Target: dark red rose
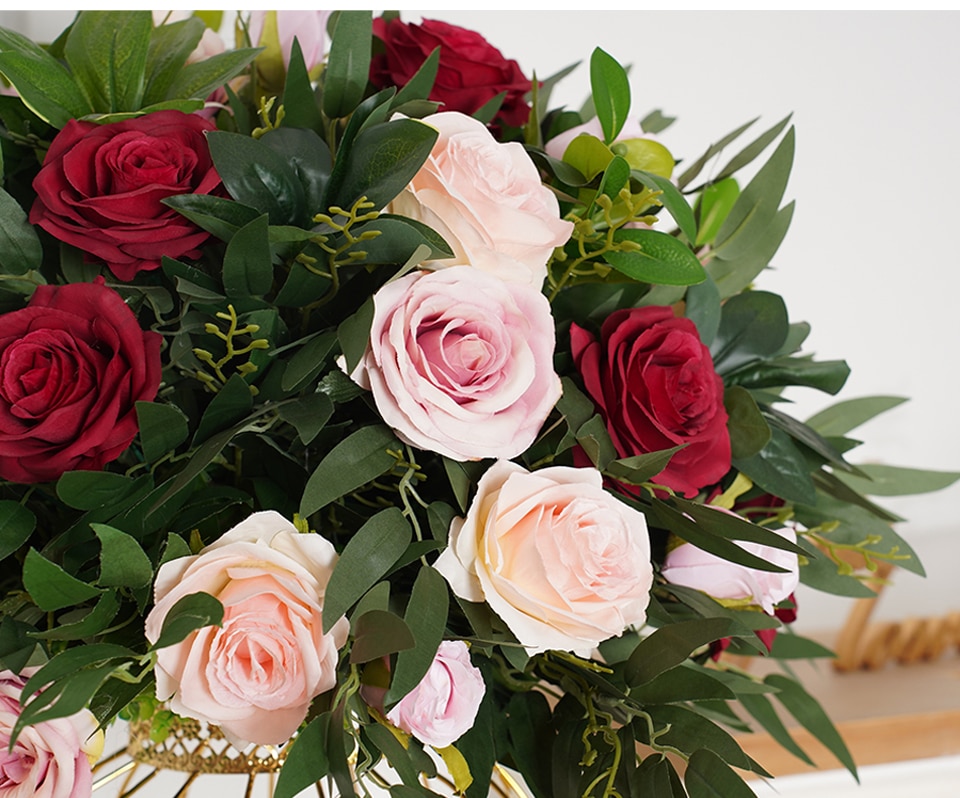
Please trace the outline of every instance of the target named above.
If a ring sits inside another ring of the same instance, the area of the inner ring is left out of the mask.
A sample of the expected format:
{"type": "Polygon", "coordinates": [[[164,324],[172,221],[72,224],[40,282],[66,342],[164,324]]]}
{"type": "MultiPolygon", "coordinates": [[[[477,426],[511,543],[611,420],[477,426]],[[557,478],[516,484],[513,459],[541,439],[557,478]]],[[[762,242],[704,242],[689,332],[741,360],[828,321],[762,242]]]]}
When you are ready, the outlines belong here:
{"type": "Polygon", "coordinates": [[[102,260],[119,279],[129,282],[138,272],[159,268],[161,256],[193,258],[199,256],[199,247],[210,235],[160,201],[177,194],[209,194],[221,184],[215,170],[203,131],[215,130],[215,125],[198,116],[170,110],[104,125],[72,120],[55,137],[33,184],[37,196],[28,219],[57,238],[87,252],[90,260],[102,260]]]}
{"type": "Polygon", "coordinates": [[[688,318],[675,317],[670,307],[644,307],[615,311],[602,325],[600,340],[575,324],[571,327],[572,353],[588,394],[598,406],[618,454],[623,458],[687,444],[653,480],[691,498],[698,490],[719,480],[730,469],[731,453],[722,379],[716,374],[708,348],[701,343],[696,327],[688,318]]]}
{"type": "Polygon", "coordinates": [[[123,299],[99,278],[97,282],[38,287],[26,308],[0,316],[0,478],[18,483],[53,481],[69,470],[97,470],[120,455],[128,447],[138,431],[134,402],[154,400],[159,387],[161,374],[160,351],[161,335],[144,331],[123,299]]]}
{"type": "Polygon", "coordinates": [[[434,49],[441,47],[437,78],[428,99],[443,103],[442,111],[458,111],[471,115],[503,90],[506,94],[496,119],[509,126],[518,127],[526,123],[530,109],[523,96],[531,90],[531,81],[525,77],[516,61],[507,59],[478,33],[440,21],[424,19],[420,25],[404,23],[398,19],[388,21],[378,18],[373,21],[373,32],[385,44],[385,52],[375,55],[371,64],[370,80],[376,88],[406,85],[434,49]]]}

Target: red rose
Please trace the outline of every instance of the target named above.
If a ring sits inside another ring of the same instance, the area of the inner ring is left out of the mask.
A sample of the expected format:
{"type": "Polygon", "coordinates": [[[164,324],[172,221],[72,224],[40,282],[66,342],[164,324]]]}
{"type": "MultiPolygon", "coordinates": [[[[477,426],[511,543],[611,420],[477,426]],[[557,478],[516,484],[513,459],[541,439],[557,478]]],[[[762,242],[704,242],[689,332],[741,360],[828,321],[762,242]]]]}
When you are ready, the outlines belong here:
{"type": "Polygon", "coordinates": [[[97,282],[37,287],[27,308],[0,315],[0,479],[29,483],[57,480],[67,470],[97,470],[120,455],[128,447],[138,431],[134,402],[154,400],[159,387],[161,372],[160,353],[161,335],[144,331],[123,299],[99,278],[97,282]]]}
{"type": "Polygon", "coordinates": [[[72,120],[56,136],[33,183],[37,196],[28,219],[59,239],[87,252],[90,259],[103,260],[118,278],[129,282],[140,271],[159,268],[161,256],[197,258],[200,246],[210,235],[160,201],[177,194],[210,194],[220,183],[203,133],[216,126],[198,116],[170,110],[104,125],[72,120]]]}
{"type": "Polygon", "coordinates": [[[600,341],[574,323],[571,328],[572,353],[587,392],[598,406],[619,456],[624,457],[662,450],[686,443],[654,481],[690,497],[721,478],[731,467],[731,453],[722,379],[716,374],[708,348],[701,343],[696,327],[689,319],[675,317],[670,307],[644,307],[614,311],[602,325],[600,341]]]}
{"type": "Polygon", "coordinates": [[[442,111],[458,111],[471,115],[503,90],[507,92],[496,118],[508,126],[519,127],[526,123],[530,110],[523,96],[531,90],[531,81],[525,77],[516,61],[507,59],[478,33],[437,20],[423,20],[421,25],[403,23],[398,18],[388,22],[382,18],[373,20],[373,32],[385,44],[385,52],[375,55],[371,64],[370,80],[378,89],[393,85],[402,87],[408,82],[435,48],[441,47],[438,74],[428,99],[443,103],[442,111]]]}

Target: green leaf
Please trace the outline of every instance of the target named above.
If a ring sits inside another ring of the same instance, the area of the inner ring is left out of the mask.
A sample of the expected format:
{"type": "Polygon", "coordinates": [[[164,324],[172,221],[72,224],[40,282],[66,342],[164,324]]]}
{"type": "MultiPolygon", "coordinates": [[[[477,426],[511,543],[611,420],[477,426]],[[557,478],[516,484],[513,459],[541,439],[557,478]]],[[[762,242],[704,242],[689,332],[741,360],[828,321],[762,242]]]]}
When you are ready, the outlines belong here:
{"type": "Polygon", "coordinates": [[[335,566],[326,590],[323,613],[323,625],[325,634],[341,616],[369,589],[385,575],[404,552],[412,537],[412,529],[398,508],[391,507],[378,513],[366,522],[349,541],[335,566]]]}
{"type": "Polygon", "coordinates": [[[698,175],[709,161],[756,122],[759,117],[748,122],[725,136],[717,142],[710,145],[704,154],[693,163],[677,180],[677,187],[681,190],[698,175]]]}
{"type": "Polygon", "coordinates": [[[324,457],[307,482],[301,501],[300,512],[301,516],[308,516],[335,500],[375,479],[390,469],[396,462],[394,455],[388,453],[386,449],[400,447],[392,431],[387,427],[380,425],[372,425],[361,428],[340,442],[324,457]]]}
{"type": "Polygon", "coordinates": [[[713,242],[720,228],[739,197],[740,191],[737,181],[732,178],[727,178],[723,180],[711,183],[704,188],[697,202],[697,210],[700,221],[700,227],[696,239],[696,245],[700,247],[713,242]]]}
{"type": "Polygon", "coordinates": [[[285,421],[293,425],[297,430],[299,438],[304,445],[309,445],[316,437],[333,414],[334,410],[334,405],[331,399],[324,394],[316,393],[306,395],[294,403],[278,407],[278,415],[285,421]]]}
{"type": "Polygon", "coordinates": [[[836,656],[833,651],[817,642],[793,633],[780,633],[775,637],[770,655],[774,659],[803,659],[832,658],[836,656]]]}
{"type": "Polygon", "coordinates": [[[189,55],[196,49],[203,35],[205,26],[201,20],[195,17],[156,26],[151,30],[146,63],[146,85],[142,102],[148,106],[162,101],[167,97],[167,92],[177,75],[184,66],[189,55]]]}
{"type": "Polygon", "coordinates": [[[684,781],[690,798],[755,798],[755,793],[718,755],[707,749],[700,749],[695,751],[688,761],[684,776],[684,781]]]}
{"type": "Polygon", "coordinates": [[[719,182],[729,177],[750,163],[763,152],[769,144],[773,142],[786,126],[793,114],[788,114],[785,118],[764,133],[738,153],[728,162],[712,180],[713,184],[719,182]]]}
{"type": "Polygon", "coordinates": [[[239,374],[234,374],[221,388],[210,402],[200,419],[193,441],[195,445],[206,442],[216,433],[238,423],[248,415],[252,408],[252,397],[249,386],[239,374]]]}
{"type": "Polygon", "coordinates": [[[119,659],[132,658],[136,656],[132,650],[115,644],[97,643],[67,649],[57,654],[29,678],[23,688],[22,695],[29,696],[47,685],[61,680],[72,673],[94,665],[100,665],[119,659]]]}
{"type": "Polygon", "coordinates": [[[181,409],[175,405],[156,402],[137,401],[136,408],[140,438],[145,461],[152,462],[172,451],[188,438],[188,420],[181,409]]]}
{"type": "Polygon", "coordinates": [[[697,649],[725,637],[730,636],[734,628],[732,622],[725,618],[712,618],[674,623],[656,630],[637,645],[627,662],[624,676],[628,685],[632,687],[646,684],[664,672],[681,664],[697,649]]]}
{"type": "Polygon", "coordinates": [[[867,396],[839,402],[807,419],[806,424],[824,436],[838,436],[843,435],[875,417],[907,401],[905,397],[887,396],[867,396]]]}
{"type": "Polygon", "coordinates": [[[583,449],[595,467],[601,471],[605,471],[608,467],[617,457],[617,453],[603,420],[598,414],[592,417],[576,431],[576,441],[583,449]]]}
{"type": "Polygon", "coordinates": [[[911,495],[938,491],[955,483],[960,477],[960,472],[936,471],[880,464],[865,464],[857,467],[869,478],[863,479],[852,474],[842,473],[835,474],[848,486],[866,495],[879,496],[892,496],[911,495]]]}
{"type": "Polygon", "coordinates": [[[198,592],[183,596],[170,609],[164,619],[159,637],[149,649],[153,651],[181,642],[191,633],[208,626],[221,626],[224,609],[220,601],[210,594],[203,592],[198,592]]]}
{"type": "Polygon", "coordinates": [[[71,641],[86,638],[104,631],[113,621],[120,607],[120,601],[115,590],[102,593],[96,605],[79,620],[71,623],[61,623],[53,629],[43,632],[31,633],[32,637],[49,641],[71,641]]]}
{"type": "Polygon", "coordinates": [[[416,174],[428,157],[439,134],[436,129],[413,119],[400,119],[366,128],[357,137],[348,153],[342,177],[338,185],[331,180],[333,194],[324,203],[350,209],[363,195],[376,211],[383,208],[397,196],[416,174]]]}
{"type": "Polygon", "coordinates": [[[506,90],[500,92],[480,106],[477,110],[473,112],[472,117],[486,125],[491,124],[499,111],[506,96],[506,90]]]}
{"type": "Polygon", "coordinates": [[[755,389],[793,385],[800,385],[815,388],[835,396],[842,388],[850,373],[849,367],[844,360],[822,361],[814,361],[807,358],[777,358],[779,359],[748,365],[725,377],[726,384],[736,384],[755,389]]]}
{"type": "Polygon", "coordinates": [[[423,62],[414,75],[400,89],[389,105],[391,109],[395,109],[407,102],[414,100],[424,100],[428,99],[438,73],[441,47],[437,46],[423,62]]]}
{"type": "Polygon", "coordinates": [[[604,143],[609,144],[616,139],[621,130],[629,112],[631,101],[629,79],[623,67],[611,56],[600,48],[595,48],[591,56],[590,65],[590,78],[593,102],[604,134],[604,143]]]}
{"type": "Polygon", "coordinates": [[[563,154],[562,161],[576,169],[578,173],[588,180],[592,180],[597,175],[604,171],[611,160],[615,157],[612,151],[598,137],[583,133],[576,136],[568,145],[563,154]]]}
{"type": "MultiPolygon", "coordinates": [[[[744,769],[764,773],[766,772],[744,753],[734,738],[719,726],[701,715],[684,707],[672,705],[663,705],[652,708],[650,713],[657,731],[665,730],[663,734],[658,734],[657,739],[658,744],[676,747],[685,752],[692,753],[697,750],[706,749],[715,753],[730,765],[744,769]]],[[[649,739],[645,723],[635,721],[633,724],[638,740],[645,742],[649,739]]]]}
{"type": "Polygon", "coordinates": [[[236,231],[227,246],[223,263],[223,283],[228,298],[236,300],[253,296],[263,296],[270,291],[273,281],[273,270],[268,235],[268,215],[264,214],[236,231]]]}
{"type": "Polygon", "coordinates": [[[287,362],[281,382],[284,391],[294,391],[299,390],[307,385],[316,378],[326,365],[328,357],[336,341],[336,334],[332,331],[327,331],[307,341],[287,362]]]}
{"type": "Polygon", "coordinates": [[[635,485],[640,485],[647,482],[661,472],[668,464],[673,455],[682,449],[684,444],[664,450],[614,460],[607,465],[603,473],[620,482],[635,485]]]}
{"type": "Polygon", "coordinates": [[[395,614],[388,611],[374,609],[366,612],[358,617],[353,624],[353,633],[355,638],[350,654],[350,664],[361,664],[396,653],[413,649],[416,643],[413,634],[405,622],[395,614]]]}
{"type": "Polygon", "coordinates": [[[313,719],[298,733],[291,744],[284,749],[284,763],[276,783],[274,798],[294,798],[301,792],[329,774],[330,765],[327,753],[330,719],[330,713],[324,713],[313,719]]]}
{"type": "Polygon", "coordinates": [[[260,50],[256,48],[239,48],[223,52],[198,62],[186,65],[180,72],[166,93],[166,100],[194,98],[205,100],[211,93],[236,77],[252,62],[260,50]]]}
{"type": "Polygon", "coordinates": [[[713,280],[708,274],[703,282],[688,287],[685,294],[685,316],[695,323],[702,343],[709,348],[713,343],[720,324],[722,309],[719,292],[713,280]]]}
{"type": "Polygon", "coordinates": [[[322,131],[323,121],[298,39],[295,36],[291,49],[281,102],[285,111],[282,123],[285,127],[310,129],[318,132],[322,131]]]}
{"type": "Polygon", "coordinates": [[[168,205],[199,226],[224,241],[229,242],[239,229],[254,221],[261,214],[254,208],[226,198],[209,195],[197,195],[183,194],[168,197],[162,200],[163,204],[168,205]]]}
{"type": "MultiPolygon", "coordinates": [[[[407,787],[419,787],[418,773],[412,762],[407,750],[387,727],[379,723],[367,725],[365,730],[371,740],[384,755],[392,767],[407,787]]],[[[398,792],[397,795],[403,796],[404,792],[398,792]]],[[[418,790],[415,795],[422,795],[418,790]]]]}
{"type": "Polygon", "coordinates": [[[92,510],[108,504],[119,502],[122,498],[130,493],[135,483],[131,478],[109,472],[97,471],[70,471],[63,474],[58,481],[56,488],[58,498],[68,506],[81,510],[92,510]]]}
{"type": "Polygon", "coordinates": [[[360,307],[357,311],[342,322],[337,329],[337,335],[345,361],[345,372],[351,375],[359,364],[365,353],[369,344],[371,328],[375,311],[374,301],[371,296],[360,307]]]}
{"type": "Polygon", "coordinates": [[[0,500],[0,561],[14,553],[29,539],[36,526],[36,519],[33,513],[26,507],[17,502],[9,500],[0,500]]]}
{"type": "Polygon", "coordinates": [[[311,223],[313,213],[321,210],[323,198],[332,171],[332,159],[328,145],[313,130],[297,129],[289,127],[281,127],[262,136],[259,140],[275,151],[291,166],[304,190],[308,212],[307,221],[311,223]]]}
{"type": "Polygon", "coordinates": [[[687,794],[683,787],[681,780],[670,760],[664,756],[655,754],[646,757],[631,776],[630,781],[633,796],[656,796],[656,798],[687,798],[687,794]]]}
{"type": "Polygon", "coordinates": [[[42,261],[42,248],[35,229],[27,220],[27,215],[16,201],[7,192],[0,189],[0,271],[4,274],[22,275],[39,268],[42,261]]]}
{"type": "Polygon", "coordinates": [[[684,663],[666,670],[645,684],[631,687],[629,692],[630,698],[644,705],[652,704],[675,703],[689,701],[724,700],[732,700],[737,697],[732,689],[714,677],[712,673],[691,663],[684,663]]]}
{"type": "MultiPolygon", "coordinates": [[[[606,195],[616,202],[621,189],[629,183],[631,173],[629,165],[625,159],[618,155],[613,157],[605,168],[596,196],[606,195]]],[[[591,215],[596,204],[592,204],[587,214],[591,215]]]]}
{"type": "Polygon", "coordinates": [[[630,241],[640,246],[640,251],[612,251],[604,254],[604,260],[620,272],[637,281],[665,285],[689,285],[701,282],[706,278],[706,273],[695,255],[686,244],[667,234],[653,230],[621,229],[614,233],[615,242],[630,241]]]}
{"type": "Polygon", "coordinates": [[[780,674],[772,674],[763,681],[769,685],[778,689],[777,700],[793,715],[795,719],[836,756],[859,783],[856,766],[844,742],[831,721],[819,704],[803,687],[793,680],[780,674]]]}
{"type": "Polygon", "coordinates": [[[14,86],[25,105],[39,117],[57,129],[63,128],[71,119],[83,117],[94,110],[85,98],[77,83],[67,70],[58,61],[42,48],[24,36],[11,30],[0,28],[0,71],[14,86]]]}
{"type": "Polygon", "coordinates": [[[769,426],[752,396],[745,388],[735,385],[727,388],[724,394],[724,403],[728,416],[728,429],[730,436],[732,457],[739,459],[751,457],[759,453],[770,440],[772,434],[769,426]]]}
{"type": "Polygon", "coordinates": [[[634,169],[631,174],[640,180],[649,188],[663,192],[658,199],[671,215],[688,242],[696,242],[699,247],[696,220],[692,209],[687,201],[668,177],[646,171],[641,171],[634,169]]]}
{"type": "Polygon", "coordinates": [[[64,46],[64,55],[75,79],[95,112],[108,113],[138,111],[142,104],[146,83],[146,67],[153,24],[150,11],[88,11],[81,11],[73,23],[64,46]]]}
{"type": "Polygon", "coordinates": [[[49,612],[73,605],[80,604],[101,594],[101,590],[80,580],[64,571],[60,566],[48,560],[31,547],[24,561],[22,574],[24,587],[38,607],[45,612],[49,612]]]}
{"type": "Polygon", "coordinates": [[[729,259],[746,252],[754,243],[754,234],[765,229],[774,221],[786,187],[793,161],[795,140],[794,129],[790,128],[773,155],[744,189],[717,234],[714,251],[729,259]]]}
{"type": "Polygon", "coordinates": [[[722,375],[732,372],[745,365],[777,352],[787,337],[789,325],[786,307],[780,295],[762,291],[750,291],[730,298],[723,306],[721,321],[715,338],[710,348],[716,370],[722,375]]]}
{"type": "Polygon", "coordinates": [[[741,694],[737,695],[741,704],[761,725],[771,736],[778,743],[785,749],[813,768],[814,763],[809,757],[792,738],[767,696],[760,694],[741,694]]]}
{"type": "Polygon", "coordinates": [[[225,131],[213,131],[206,135],[214,163],[226,189],[234,200],[268,214],[270,224],[275,225],[307,223],[308,217],[304,190],[292,166],[280,155],[264,143],[249,137],[225,131]]]}
{"type": "Polygon", "coordinates": [[[411,632],[416,643],[415,647],[400,653],[390,686],[384,698],[384,705],[388,710],[419,684],[432,663],[443,637],[447,619],[449,596],[445,580],[432,567],[422,567],[419,572],[412,588],[404,619],[411,632]]]}
{"type": "Polygon", "coordinates": [[[416,220],[382,214],[376,220],[353,228],[351,233],[358,236],[367,231],[379,231],[380,235],[362,243],[359,249],[367,254],[360,262],[369,263],[403,263],[408,261],[421,246],[426,246],[426,253],[412,264],[417,265],[424,260],[439,260],[451,257],[453,253],[446,241],[435,231],[416,220]]]}
{"type": "Polygon", "coordinates": [[[762,489],[787,501],[805,504],[814,504],[816,500],[815,490],[807,462],[789,435],[778,428],[771,428],[771,440],[759,453],[748,458],[732,460],[733,466],[751,479],[762,489]]]}
{"type": "Polygon", "coordinates": [[[153,578],[153,568],[150,560],[138,541],[125,532],[104,524],[90,523],[101,543],[100,572],[98,583],[101,587],[124,587],[137,588],[149,585],[153,578]]]}
{"type": "Polygon", "coordinates": [[[86,707],[93,696],[116,668],[113,663],[98,667],[80,670],[71,674],[30,699],[20,714],[14,727],[12,737],[19,735],[26,726],[76,714],[86,707]]]}
{"type": "Polygon", "coordinates": [[[371,57],[372,11],[344,11],[340,12],[332,37],[332,43],[323,80],[323,110],[325,115],[332,119],[345,118],[360,104],[368,82],[371,57]]]}

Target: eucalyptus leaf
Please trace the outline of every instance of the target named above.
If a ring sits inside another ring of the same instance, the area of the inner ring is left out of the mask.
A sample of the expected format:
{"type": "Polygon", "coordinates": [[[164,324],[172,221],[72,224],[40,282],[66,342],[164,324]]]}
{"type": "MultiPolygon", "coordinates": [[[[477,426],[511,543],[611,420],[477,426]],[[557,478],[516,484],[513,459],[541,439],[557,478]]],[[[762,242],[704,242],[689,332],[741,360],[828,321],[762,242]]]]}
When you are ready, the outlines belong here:
{"type": "Polygon", "coordinates": [[[102,591],[66,572],[63,568],[47,559],[34,549],[30,547],[23,564],[22,575],[24,588],[30,595],[36,605],[45,612],[50,612],[87,601],[100,595],[102,591]]]}
{"type": "Polygon", "coordinates": [[[395,653],[414,649],[416,642],[413,634],[403,619],[388,611],[372,609],[356,618],[353,624],[354,643],[351,648],[350,659],[351,664],[361,664],[385,657],[395,653]]]}
{"type": "Polygon", "coordinates": [[[647,187],[662,192],[658,199],[671,215],[688,242],[700,244],[698,239],[697,224],[693,211],[687,201],[668,177],[646,171],[632,169],[632,175],[640,179],[647,187]]]}
{"type": "Polygon", "coordinates": [[[725,618],[711,618],[707,619],[686,621],[669,625],[656,630],[637,645],[627,662],[624,677],[631,687],[647,684],[660,675],[684,662],[694,651],[719,639],[730,635],[734,629],[731,621],[725,618]]]}
{"type": "Polygon", "coordinates": [[[302,791],[312,786],[329,773],[330,765],[327,755],[327,744],[329,732],[330,714],[324,713],[312,719],[296,736],[291,744],[284,749],[284,763],[277,780],[273,798],[294,798],[302,791]]]}
{"type": "Polygon", "coordinates": [[[329,356],[336,342],[336,335],[334,331],[326,331],[308,341],[291,357],[287,361],[281,383],[284,391],[293,391],[300,390],[317,377],[327,364],[329,356]]]}
{"type": "Polygon", "coordinates": [[[759,117],[749,121],[709,146],[707,150],[680,175],[677,180],[677,187],[682,190],[699,174],[709,161],[756,122],[759,117]]]}
{"type": "Polygon", "coordinates": [[[778,744],[811,767],[815,764],[794,740],[787,730],[768,697],[761,694],[739,694],[738,697],[743,707],[753,716],[778,744]]]}
{"type": "Polygon", "coordinates": [[[685,294],[685,316],[695,323],[701,342],[708,348],[712,345],[720,324],[722,309],[719,292],[712,278],[708,274],[703,282],[688,287],[685,294]]]}
{"type": "Polygon", "coordinates": [[[707,749],[699,749],[694,752],[688,761],[684,776],[684,781],[690,798],[755,798],[755,793],[731,767],[726,764],[720,756],[707,749]]]}

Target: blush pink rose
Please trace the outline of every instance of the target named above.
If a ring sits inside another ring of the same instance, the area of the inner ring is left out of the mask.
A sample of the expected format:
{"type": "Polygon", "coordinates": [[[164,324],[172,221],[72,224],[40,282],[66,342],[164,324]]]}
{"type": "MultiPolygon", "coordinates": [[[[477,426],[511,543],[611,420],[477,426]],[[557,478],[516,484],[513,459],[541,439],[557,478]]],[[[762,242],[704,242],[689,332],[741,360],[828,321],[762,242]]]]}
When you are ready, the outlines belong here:
{"type": "Polygon", "coordinates": [[[375,310],[367,352],[351,376],[358,384],[371,390],[380,415],[405,443],[461,461],[492,457],[513,458],[529,448],[561,393],[561,383],[553,368],[555,330],[549,304],[542,294],[528,285],[507,283],[490,274],[464,265],[435,272],[417,272],[385,285],[374,296],[375,310]]]}
{"type": "Polygon", "coordinates": [[[557,198],[542,183],[539,172],[520,143],[498,143],[482,123],[461,113],[447,112],[426,117],[421,121],[439,130],[439,137],[429,157],[413,180],[390,204],[388,211],[423,222],[440,233],[454,251],[454,258],[427,263],[431,269],[465,264],[494,274],[505,280],[530,284],[539,289],[546,276],[546,264],[554,249],[566,243],[573,229],[573,223],[561,220],[557,198]]]}
{"type": "Polygon", "coordinates": [[[434,565],[461,599],[486,603],[503,620],[523,646],[531,653],[553,649],[587,654],[602,641],[620,635],[626,628],[643,624],[653,578],[648,534],[645,517],[603,490],[601,474],[593,468],[550,467],[531,472],[509,461],[497,461],[481,478],[466,518],[452,521],[449,544],[434,565]]]}
{"type": "Polygon", "coordinates": [[[8,670],[0,671],[0,797],[5,798],[90,798],[92,787],[91,763],[99,757],[103,747],[103,736],[93,715],[86,709],[72,716],[42,722],[24,728],[11,750],[10,739],[21,710],[19,699],[27,680],[37,669],[31,668],[18,675],[8,670]]]}
{"type": "MultiPolygon", "coordinates": [[[[699,590],[716,599],[735,601],[747,601],[762,608],[767,614],[774,614],[775,606],[791,596],[799,585],[799,563],[797,554],[761,544],[747,541],[735,541],[744,550],[786,570],[782,573],[762,571],[728,561],[685,542],[668,553],[661,571],[664,578],[671,583],[699,590]]],[[[769,529],[792,543],[796,543],[797,536],[794,530],[787,528],[769,529]]],[[[736,514],[718,507],[719,511],[736,514]]]]}
{"type": "Polygon", "coordinates": [[[199,629],[180,643],[159,650],[156,668],[157,696],[179,714],[219,725],[234,744],[279,744],[289,739],[304,719],[313,698],[335,686],[338,651],[344,643],[350,628],[345,618],[339,619],[327,635],[322,633],[322,612],[325,589],[337,558],[333,545],[317,534],[300,534],[290,522],[274,511],[256,512],[196,555],[170,561],[161,566],[155,585],[156,604],[145,621],[146,638],[152,642],[158,639],[166,613],[181,597],[198,592],[210,593],[224,604],[223,626],[199,629]]]}
{"type": "Polygon", "coordinates": [[[481,673],[471,662],[467,645],[461,641],[442,641],[428,671],[420,683],[387,714],[387,718],[395,725],[424,743],[439,749],[451,745],[472,727],[485,692],[485,685],[481,673]]]}

